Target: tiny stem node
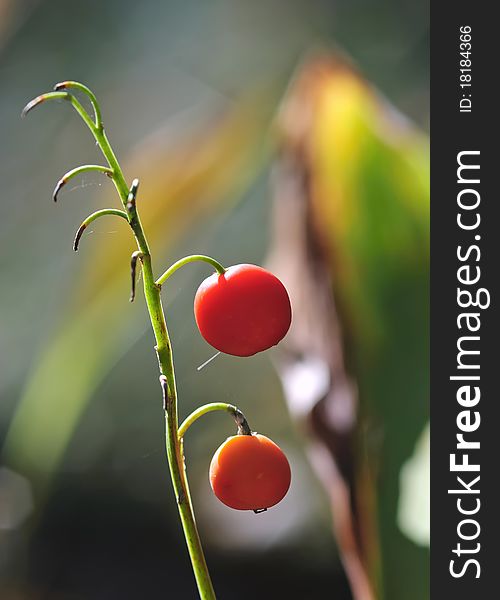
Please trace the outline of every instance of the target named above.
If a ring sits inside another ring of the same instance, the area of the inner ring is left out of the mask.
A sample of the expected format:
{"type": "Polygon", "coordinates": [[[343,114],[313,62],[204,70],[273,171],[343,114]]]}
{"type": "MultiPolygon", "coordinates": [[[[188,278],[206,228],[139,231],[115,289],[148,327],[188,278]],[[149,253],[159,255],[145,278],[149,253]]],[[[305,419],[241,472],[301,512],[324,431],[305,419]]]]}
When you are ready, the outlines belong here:
{"type": "Polygon", "coordinates": [[[142,259],[143,255],[141,251],[137,250],[138,251],[133,252],[131,258],[131,294],[129,300],[131,302],[133,302],[135,298],[136,282],[136,268],[138,259],[142,259]]]}
{"type": "Polygon", "coordinates": [[[127,199],[127,203],[131,205],[131,206],[135,206],[136,199],[139,186],[139,179],[135,178],[132,182],[127,199]]]}

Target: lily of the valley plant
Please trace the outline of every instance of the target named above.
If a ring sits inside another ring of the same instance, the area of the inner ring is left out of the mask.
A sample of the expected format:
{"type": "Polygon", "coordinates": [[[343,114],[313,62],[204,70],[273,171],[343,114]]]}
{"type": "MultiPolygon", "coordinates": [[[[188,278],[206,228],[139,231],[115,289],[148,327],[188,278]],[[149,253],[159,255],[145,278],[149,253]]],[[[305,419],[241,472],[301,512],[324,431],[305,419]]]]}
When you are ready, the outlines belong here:
{"type": "Polygon", "coordinates": [[[137,264],[142,266],[144,295],[155,338],[166,425],[166,444],[169,468],[181,522],[200,596],[204,600],[214,599],[215,595],[195,521],[184,460],[183,439],[190,425],[204,414],[213,411],[227,411],[234,419],[238,428],[237,435],[228,438],[215,453],[210,466],[210,482],[215,495],[230,508],[260,512],[278,503],[287,493],[291,479],[289,463],[280,448],[267,437],[252,432],[242,412],[235,406],[225,403],[210,403],[198,408],[179,426],[178,405],[172,349],[161,299],[162,287],[178,268],[195,261],[204,261],[216,271],[199,286],[194,302],[194,312],[199,331],[209,344],[221,352],[238,356],[249,356],[274,346],[286,335],[291,322],[291,307],[287,291],[278,278],[268,271],[255,265],[243,264],[226,268],[213,258],[202,255],[190,255],[176,262],[157,278],[154,273],[151,252],[140,218],[137,203],[138,179],[128,185],[104,130],[100,107],[94,93],[82,83],[66,81],[56,85],[53,91],[36,97],[23,109],[23,116],[42,103],[54,100],[66,100],[71,104],[91,132],[106,161],[106,165],[83,165],[69,171],[57,183],[53,196],[55,202],[61,188],[71,179],[83,173],[94,171],[106,175],[114,182],[122,207],[99,209],[84,220],[77,231],[74,243],[75,252],[86,228],[94,221],[105,216],[117,217],[127,221],[138,247],[131,256],[132,302],[135,295],[137,264]],[[92,105],[93,115],[89,114],[77,97],[78,93],[85,95],[92,105]]]}

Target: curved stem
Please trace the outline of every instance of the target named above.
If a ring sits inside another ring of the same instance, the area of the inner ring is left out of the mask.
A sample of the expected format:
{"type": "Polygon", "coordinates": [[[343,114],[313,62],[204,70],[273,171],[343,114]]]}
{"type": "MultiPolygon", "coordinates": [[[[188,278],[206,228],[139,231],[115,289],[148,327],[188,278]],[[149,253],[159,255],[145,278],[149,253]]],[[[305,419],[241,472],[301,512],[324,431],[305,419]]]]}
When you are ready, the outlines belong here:
{"type": "Polygon", "coordinates": [[[68,100],[70,95],[66,92],[50,92],[38,96],[30,101],[22,110],[21,117],[23,118],[33,109],[43,103],[50,100],[68,100]]]}
{"type": "Polygon", "coordinates": [[[80,174],[86,172],[95,171],[100,172],[105,174],[109,177],[112,177],[113,173],[112,170],[107,167],[100,165],[84,165],[75,168],[69,171],[58,181],[54,190],[53,195],[54,202],[56,202],[59,193],[62,187],[68,183],[71,179],[80,174]]]}
{"type": "Polygon", "coordinates": [[[54,86],[54,90],[58,91],[70,88],[76,89],[82,92],[87,95],[92,105],[94,111],[95,121],[95,126],[99,128],[102,126],[102,118],[99,104],[95,95],[88,87],[81,83],[74,81],[66,81],[58,83],[54,86]]]}
{"type": "Polygon", "coordinates": [[[102,123],[100,127],[98,127],[91,118],[78,99],[72,94],[66,91],[53,91],[39,96],[33,100],[23,109],[22,116],[24,116],[31,110],[43,102],[53,99],[63,99],[69,101],[87,126],[94,133],[97,129],[102,129],[102,123]]]}
{"type": "Polygon", "coordinates": [[[157,279],[156,284],[161,285],[175,272],[180,268],[185,265],[192,262],[200,261],[205,262],[213,266],[219,274],[223,275],[226,270],[219,262],[212,258],[208,256],[204,255],[190,255],[179,260],[174,263],[157,279]]]}
{"type": "Polygon", "coordinates": [[[108,215],[118,216],[124,218],[128,223],[129,219],[127,213],[121,210],[115,209],[103,209],[97,211],[93,213],[88,217],[84,220],[77,231],[74,241],[73,248],[77,253],[80,240],[87,226],[97,219],[103,216],[108,215]]]}
{"type": "Polygon", "coordinates": [[[135,197],[138,181],[134,180],[133,191],[129,198],[129,190],[122,171],[102,126],[98,127],[86,121],[112,172],[112,177],[129,220],[138,248],[142,254],[141,259],[142,265],[144,294],[156,342],[155,350],[157,354],[164,400],[166,428],[166,445],[170,474],[177,501],[179,513],[199,593],[201,600],[215,600],[215,593],[213,588],[196,524],[185,471],[183,451],[178,436],[177,395],[172,349],[166,323],[160,295],[160,286],[155,282],[149,246],[136,207],[135,197]]]}
{"type": "Polygon", "coordinates": [[[233,405],[220,402],[222,403],[210,403],[202,406],[193,411],[183,422],[178,429],[178,435],[179,439],[182,439],[189,428],[194,422],[207,413],[217,411],[227,411],[234,419],[238,427],[238,434],[243,435],[251,435],[251,430],[245,417],[239,409],[233,405]]]}
{"type": "Polygon", "coordinates": [[[73,107],[91,131],[95,134],[96,131],[102,130],[102,123],[100,126],[96,125],[78,99],[72,94],[66,92],[67,96],[67,100],[71,103],[73,107]]]}

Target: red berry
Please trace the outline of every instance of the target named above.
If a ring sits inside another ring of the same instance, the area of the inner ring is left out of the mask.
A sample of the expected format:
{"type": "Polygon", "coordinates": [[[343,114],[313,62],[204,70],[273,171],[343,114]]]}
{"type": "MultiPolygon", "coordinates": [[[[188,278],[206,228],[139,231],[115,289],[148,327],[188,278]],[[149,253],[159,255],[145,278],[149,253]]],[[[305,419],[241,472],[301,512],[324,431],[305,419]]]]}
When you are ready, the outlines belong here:
{"type": "Polygon", "coordinates": [[[219,500],[231,508],[241,510],[258,510],[266,509],[280,502],[286,494],[289,488],[291,480],[291,471],[287,458],[280,448],[270,439],[260,434],[238,435],[230,437],[218,448],[211,462],[209,475],[211,487],[219,500]]]}
{"type": "Polygon", "coordinates": [[[199,287],[195,296],[194,307],[195,318],[201,334],[208,343],[221,352],[238,356],[249,356],[274,346],[285,336],[291,324],[291,307],[288,294],[282,282],[270,272],[258,266],[246,264],[229,267],[223,275],[216,273],[204,280],[199,287]]]}

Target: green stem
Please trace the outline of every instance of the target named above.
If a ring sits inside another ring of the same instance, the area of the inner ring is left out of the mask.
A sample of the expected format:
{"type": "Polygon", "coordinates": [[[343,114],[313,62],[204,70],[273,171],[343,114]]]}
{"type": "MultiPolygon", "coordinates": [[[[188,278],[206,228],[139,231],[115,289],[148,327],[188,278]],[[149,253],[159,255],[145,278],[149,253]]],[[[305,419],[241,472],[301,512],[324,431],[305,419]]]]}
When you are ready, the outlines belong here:
{"type": "Polygon", "coordinates": [[[241,411],[236,407],[230,404],[224,403],[209,403],[198,408],[191,413],[183,422],[178,429],[178,435],[179,439],[183,438],[186,432],[192,424],[202,416],[210,412],[219,411],[227,411],[234,419],[238,427],[238,433],[242,435],[251,435],[251,430],[245,417],[241,411]]]}
{"type": "MultiPolygon", "coordinates": [[[[164,396],[166,427],[166,445],[169,467],[179,513],[200,597],[203,600],[215,600],[215,594],[211,581],[196,524],[187,481],[184,463],[184,457],[178,435],[177,396],[172,350],[160,295],[160,286],[155,282],[149,246],[136,208],[135,197],[129,198],[129,190],[122,171],[103,129],[92,124],[90,128],[113,173],[112,177],[128,216],[138,247],[142,254],[141,258],[143,273],[144,294],[156,342],[156,349],[164,396]]],[[[139,182],[134,182],[135,189],[139,182]]]]}
{"type": "MultiPolygon", "coordinates": [[[[172,351],[160,295],[161,284],[156,282],[153,272],[150,250],[136,207],[135,197],[139,181],[134,179],[130,192],[120,166],[105,133],[98,103],[93,93],[85,86],[76,82],[63,82],[56,86],[56,91],[47,93],[37,97],[28,103],[22,111],[22,117],[42,103],[53,100],[64,100],[69,101],[91,132],[111,168],[104,171],[112,178],[126,212],[110,209],[96,212],[84,223],[80,235],[90,221],[104,214],[113,214],[125,217],[129,223],[137,243],[142,264],[143,280],[145,298],[156,342],[156,350],[161,374],[160,379],[163,391],[166,425],[166,447],[170,472],[189,553],[201,600],[215,600],[215,594],[210,578],[194,516],[185,469],[183,448],[178,433],[177,395],[172,351]],[[73,88],[86,93],[94,107],[95,121],[91,118],[77,98],[64,89],[73,88]]],[[[165,280],[175,270],[187,262],[194,260],[204,260],[211,263],[220,273],[224,273],[224,267],[209,257],[197,256],[184,259],[175,264],[160,280],[165,280]]],[[[92,170],[100,170],[100,167],[92,166],[92,170]]]]}
{"type": "Polygon", "coordinates": [[[200,261],[205,262],[213,266],[219,274],[223,275],[226,270],[219,262],[212,258],[208,256],[202,255],[190,255],[179,260],[173,264],[157,279],[156,284],[161,285],[175,272],[180,268],[185,265],[192,262],[200,261]]]}

